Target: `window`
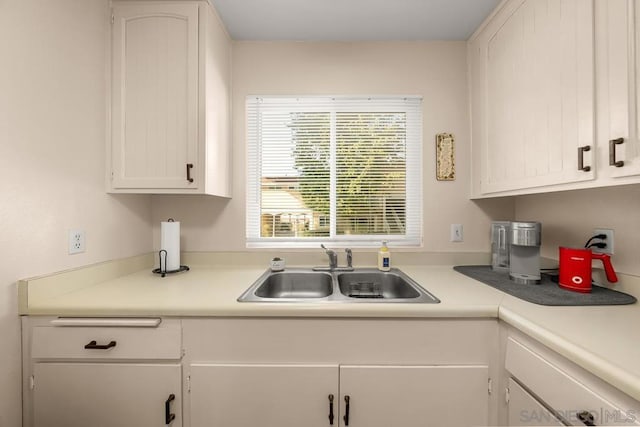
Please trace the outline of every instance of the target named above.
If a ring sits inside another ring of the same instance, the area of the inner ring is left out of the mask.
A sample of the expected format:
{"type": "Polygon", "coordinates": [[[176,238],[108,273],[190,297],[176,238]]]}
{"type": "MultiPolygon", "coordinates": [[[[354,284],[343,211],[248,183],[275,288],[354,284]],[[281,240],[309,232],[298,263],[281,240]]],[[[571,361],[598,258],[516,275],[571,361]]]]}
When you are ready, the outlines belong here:
{"type": "Polygon", "coordinates": [[[421,244],[422,206],[422,103],[420,98],[329,98],[247,97],[248,182],[247,203],[247,246],[252,247],[314,247],[320,242],[358,246],[378,246],[383,239],[405,246],[421,244]]]}

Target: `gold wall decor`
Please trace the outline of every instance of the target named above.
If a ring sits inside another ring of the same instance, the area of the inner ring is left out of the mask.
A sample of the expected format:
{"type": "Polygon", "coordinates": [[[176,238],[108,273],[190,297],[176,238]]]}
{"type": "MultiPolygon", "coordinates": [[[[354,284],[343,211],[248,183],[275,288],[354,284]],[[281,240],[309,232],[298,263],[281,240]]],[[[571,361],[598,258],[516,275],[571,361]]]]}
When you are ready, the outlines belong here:
{"type": "Polygon", "coordinates": [[[455,152],[454,135],[447,133],[441,133],[436,135],[436,177],[438,181],[451,181],[455,180],[455,152]]]}

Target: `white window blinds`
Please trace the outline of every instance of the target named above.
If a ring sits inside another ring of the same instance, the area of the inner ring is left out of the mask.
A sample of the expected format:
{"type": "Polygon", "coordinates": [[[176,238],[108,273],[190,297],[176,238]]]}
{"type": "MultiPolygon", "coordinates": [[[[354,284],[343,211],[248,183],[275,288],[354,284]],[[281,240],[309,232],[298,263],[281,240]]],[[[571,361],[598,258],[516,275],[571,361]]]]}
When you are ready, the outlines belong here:
{"type": "Polygon", "coordinates": [[[387,240],[397,245],[414,246],[421,244],[422,234],[422,101],[419,97],[347,98],[313,97],[301,98],[276,97],[248,97],[246,101],[248,158],[247,225],[247,247],[302,247],[315,246],[320,242],[358,246],[378,246],[381,240],[387,240]]]}

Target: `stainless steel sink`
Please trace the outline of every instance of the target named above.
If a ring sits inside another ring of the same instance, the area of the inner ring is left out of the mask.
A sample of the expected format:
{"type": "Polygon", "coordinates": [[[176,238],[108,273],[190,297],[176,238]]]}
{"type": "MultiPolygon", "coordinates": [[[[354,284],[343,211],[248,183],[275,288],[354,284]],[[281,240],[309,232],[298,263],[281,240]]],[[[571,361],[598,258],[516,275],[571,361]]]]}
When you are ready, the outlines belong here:
{"type": "Polygon", "coordinates": [[[393,269],[389,272],[382,272],[375,269],[358,269],[348,272],[334,271],[328,272],[299,268],[278,272],[267,271],[237,299],[241,302],[313,302],[366,303],[439,303],[440,300],[421,287],[407,275],[398,269],[393,269]]]}
{"type": "Polygon", "coordinates": [[[276,272],[269,274],[261,281],[259,286],[255,290],[254,295],[261,298],[323,298],[333,294],[333,279],[331,275],[326,273],[312,272],[290,272],[276,272]]]}
{"type": "Polygon", "coordinates": [[[340,292],[344,295],[355,298],[381,298],[385,299],[412,298],[417,298],[421,294],[406,279],[395,272],[379,272],[361,272],[343,273],[338,275],[338,280],[340,292]]]}

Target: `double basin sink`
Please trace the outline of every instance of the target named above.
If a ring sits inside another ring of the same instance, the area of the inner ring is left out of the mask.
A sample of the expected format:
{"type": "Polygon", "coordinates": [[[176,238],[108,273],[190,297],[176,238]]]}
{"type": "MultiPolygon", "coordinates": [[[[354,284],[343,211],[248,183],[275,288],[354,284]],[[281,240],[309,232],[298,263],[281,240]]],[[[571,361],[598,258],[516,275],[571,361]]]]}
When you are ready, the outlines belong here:
{"type": "Polygon", "coordinates": [[[403,272],[395,268],[388,272],[384,272],[371,268],[354,269],[350,271],[316,271],[310,268],[296,268],[278,272],[267,271],[237,299],[241,302],[315,302],[386,303],[437,303],[441,301],[424,289],[403,272]]]}

